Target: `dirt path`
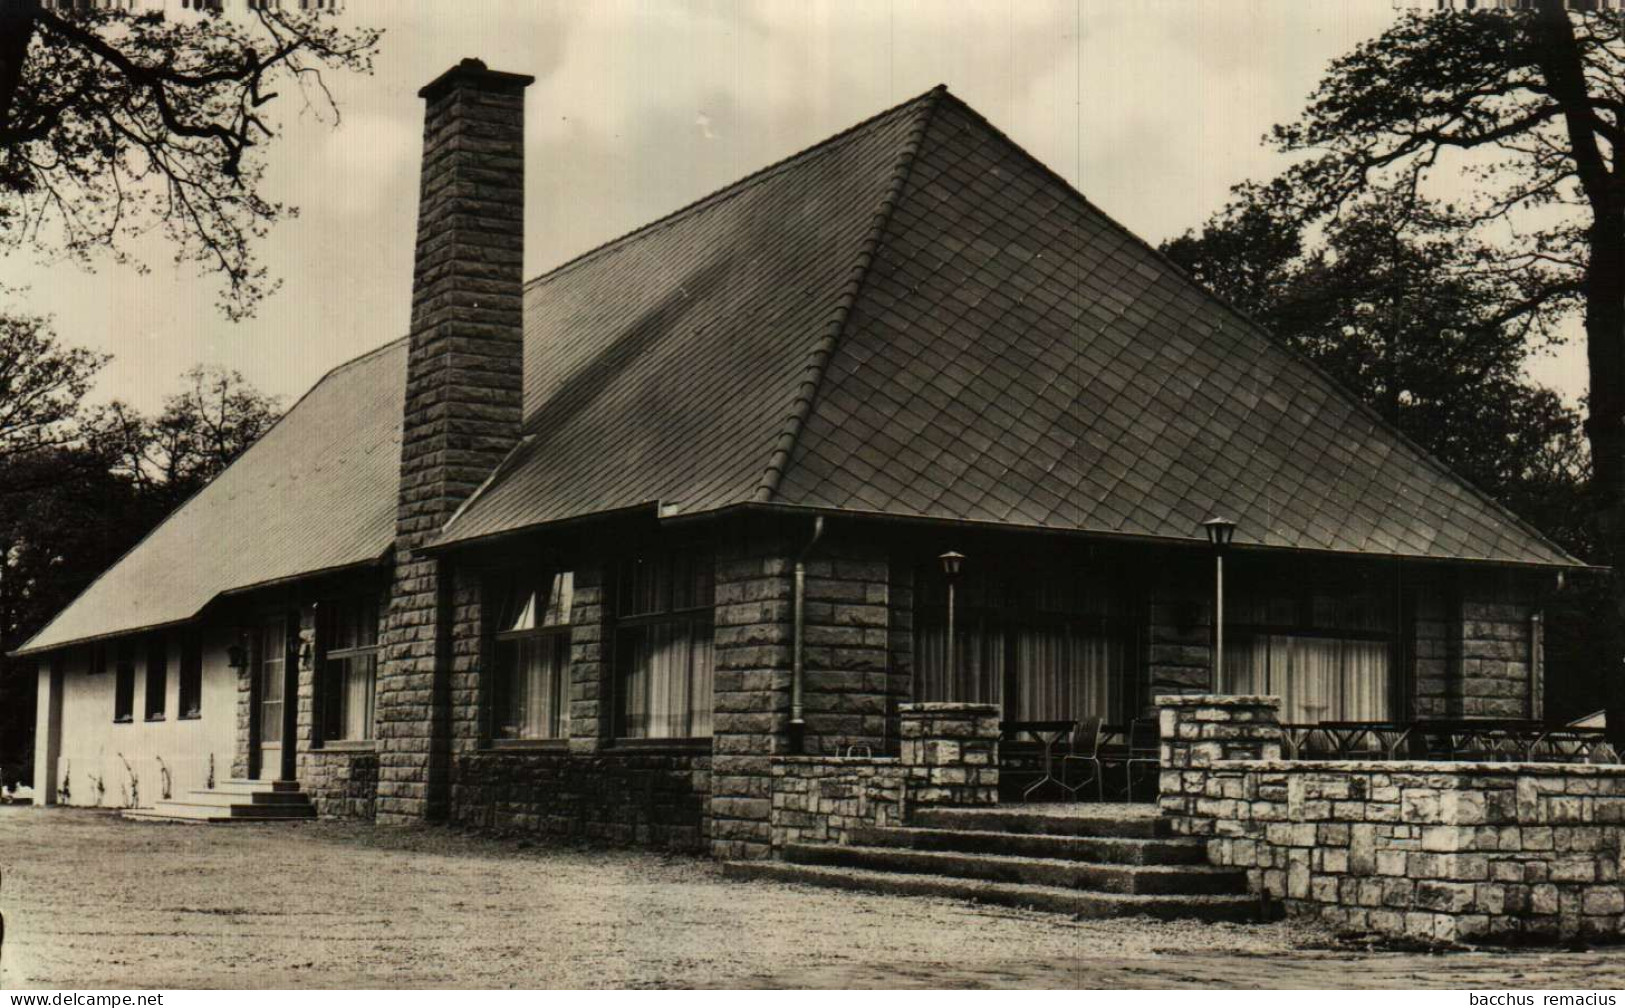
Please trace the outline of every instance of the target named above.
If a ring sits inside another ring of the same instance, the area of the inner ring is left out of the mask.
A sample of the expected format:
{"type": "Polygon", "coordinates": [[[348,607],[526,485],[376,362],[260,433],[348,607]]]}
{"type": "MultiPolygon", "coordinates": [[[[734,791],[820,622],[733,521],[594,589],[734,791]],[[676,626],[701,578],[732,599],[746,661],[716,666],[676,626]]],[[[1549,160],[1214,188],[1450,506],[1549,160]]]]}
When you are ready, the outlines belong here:
{"type": "Polygon", "coordinates": [[[1527,986],[1589,988],[1625,986],[1625,952],[1412,955],[1316,950],[1324,938],[1293,924],[1258,927],[1127,920],[1085,921],[957,903],[724,881],[711,862],[651,854],[534,847],[435,829],[388,830],[341,822],[205,827],[129,823],[104,813],[2,807],[0,811],[0,908],[8,920],[0,986],[61,988],[352,987],[976,986],[981,987],[1148,986],[1527,986]]]}

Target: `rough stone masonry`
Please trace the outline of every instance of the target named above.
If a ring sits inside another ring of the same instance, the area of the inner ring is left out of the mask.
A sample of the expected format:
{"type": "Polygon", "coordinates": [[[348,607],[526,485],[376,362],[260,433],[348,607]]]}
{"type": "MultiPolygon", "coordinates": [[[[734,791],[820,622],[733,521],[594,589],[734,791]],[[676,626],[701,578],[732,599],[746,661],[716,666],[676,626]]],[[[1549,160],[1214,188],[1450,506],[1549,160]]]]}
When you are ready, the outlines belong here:
{"type": "Polygon", "coordinates": [[[1282,761],[1274,697],[1183,696],[1158,698],[1162,721],[1162,810],[1180,834],[1205,837],[1213,864],[1247,869],[1251,887],[1283,902],[1288,913],[1318,918],[1341,929],[1450,941],[1545,941],[1571,938],[1618,939],[1625,930],[1625,767],[1611,765],[1397,761],[1282,761]]]}

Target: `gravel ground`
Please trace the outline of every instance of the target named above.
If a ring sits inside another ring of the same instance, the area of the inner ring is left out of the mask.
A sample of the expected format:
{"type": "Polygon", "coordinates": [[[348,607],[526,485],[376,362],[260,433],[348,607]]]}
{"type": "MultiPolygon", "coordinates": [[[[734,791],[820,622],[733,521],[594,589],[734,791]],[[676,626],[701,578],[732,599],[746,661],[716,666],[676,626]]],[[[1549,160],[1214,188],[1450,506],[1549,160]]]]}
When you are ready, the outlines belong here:
{"type": "Polygon", "coordinates": [[[553,848],[461,834],[444,828],[388,829],[338,822],[212,827],[125,822],[106,812],[0,807],[0,904],[7,922],[0,986],[33,988],[456,987],[1132,987],[1279,986],[1610,988],[1625,986],[1625,951],[1424,954],[1377,952],[1339,945],[1299,924],[1242,926],[1132,920],[1084,921],[941,900],[857,894],[771,884],[727,882],[710,861],[637,852],[553,848]]]}

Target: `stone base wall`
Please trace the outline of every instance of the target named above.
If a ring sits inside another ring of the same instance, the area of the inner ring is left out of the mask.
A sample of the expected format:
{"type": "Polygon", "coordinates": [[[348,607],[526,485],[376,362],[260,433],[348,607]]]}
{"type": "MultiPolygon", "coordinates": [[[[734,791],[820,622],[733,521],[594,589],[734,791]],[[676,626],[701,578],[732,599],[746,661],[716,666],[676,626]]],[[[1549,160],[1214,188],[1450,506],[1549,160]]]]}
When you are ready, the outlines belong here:
{"type": "Polygon", "coordinates": [[[455,761],[451,805],[451,820],[463,825],[508,832],[533,833],[554,838],[651,847],[697,853],[707,851],[711,834],[710,803],[712,757],[708,755],[607,753],[585,755],[562,752],[487,752],[459,756],[455,761]]]}
{"type": "Polygon", "coordinates": [[[847,844],[857,826],[902,826],[907,811],[907,769],[898,758],[779,757],[773,760],[772,777],[771,846],[775,851],[793,842],[847,844]]]}
{"type": "Polygon", "coordinates": [[[854,829],[860,826],[890,827],[904,824],[911,809],[918,807],[983,806],[998,803],[998,712],[994,705],[944,702],[903,704],[899,710],[902,740],[902,757],[775,757],[771,760],[770,847],[774,852],[791,842],[849,843],[854,829]]]}
{"type": "Polygon", "coordinates": [[[1447,941],[1539,941],[1581,937],[1616,940],[1625,935],[1625,766],[1401,761],[1292,761],[1252,758],[1280,743],[1267,698],[1162,697],[1163,758],[1161,808],[1178,834],[1208,838],[1208,858],[1216,865],[1246,869],[1253,889],[1283,902],[1288,913],[1313,917],[1342,929],[1447,941]]]}
{"type": "Polygon", "coordinates": [[[377,753],[369,751],[313,750],[301,752],[298,757],[298,770],[301,787],[310,798],[319,815],[370,820],[375,819],[379,763],[377,753]]]}
{"type": "Polygon", "coordinates": [[[1525,941],[1580,937],[1618,939],[1625,931],[1625,888],[1620,882],[1625,860],[1625,767],[1405,762],[1369,763],[1238,761],[1177,774],[1184,811],[1174,819],[1177,833],[1209,837],[1209,858],[1214,864],[1247,869],[1253,888],[1283,901],[1289,913],[1310,915],[1342,929],[1397,934],[1445,941],[1476,940],[1525,941]]]}

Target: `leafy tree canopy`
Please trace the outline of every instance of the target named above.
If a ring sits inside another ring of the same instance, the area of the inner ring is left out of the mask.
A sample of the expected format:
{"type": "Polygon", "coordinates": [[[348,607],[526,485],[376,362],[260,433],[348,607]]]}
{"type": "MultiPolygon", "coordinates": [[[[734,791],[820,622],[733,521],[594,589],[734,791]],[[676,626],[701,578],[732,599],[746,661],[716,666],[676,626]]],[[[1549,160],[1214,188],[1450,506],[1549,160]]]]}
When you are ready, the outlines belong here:
{"type": "Polygon", "coordinates": [[[0,0],[0,241],[89,264],[102,252],[142,268],[130,258],[129,241],[154,230],[168,236],[178,262],[190,262],[223,277],[222,309],[233,319],[249,313],[276,285],[256,259],[255,245],[275,222],[296,210],[264,197],[262,148],[278,129],[272,113],[297,92],[304,106],[338,114],[322,76],[324,71],[368,72],[380,32],[368,29],[341,30],[330,11],[296,11],[264,3],[229,15],[217,9],[183,13],[27,0],[0,0]]]}

